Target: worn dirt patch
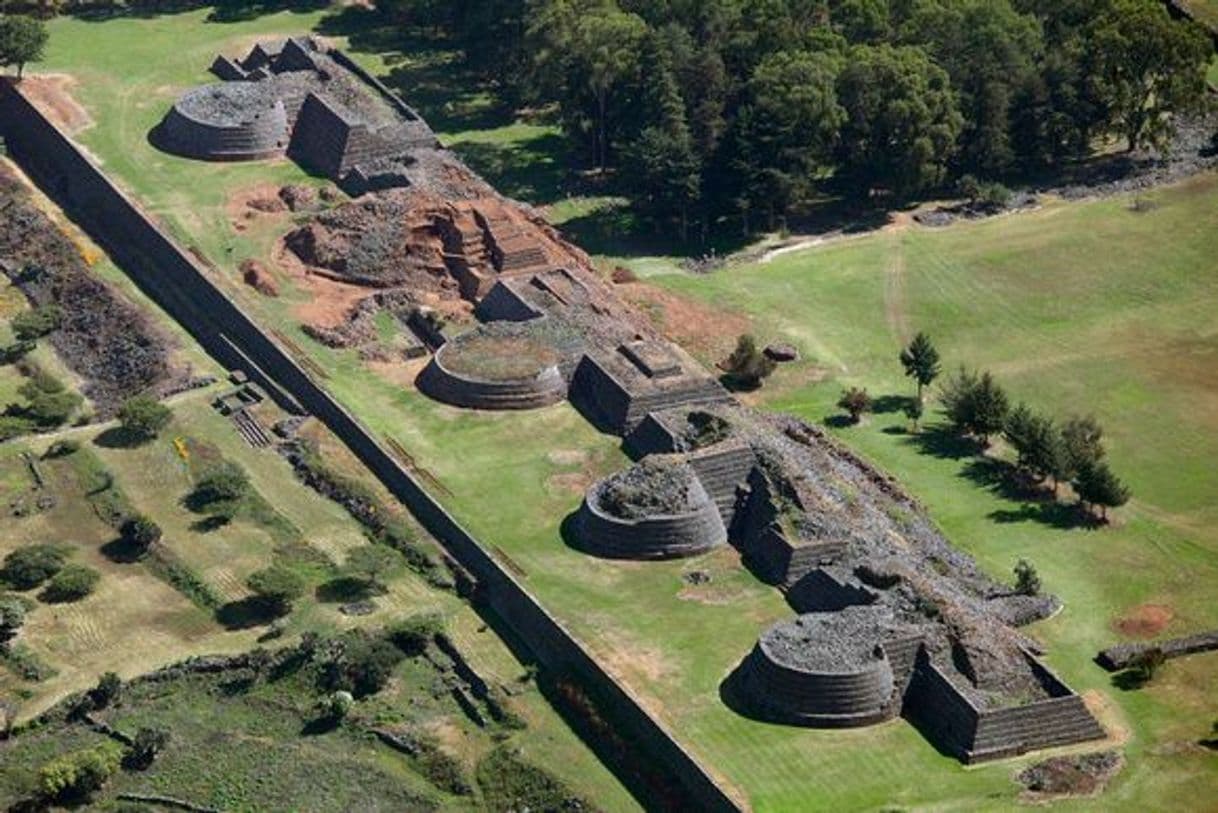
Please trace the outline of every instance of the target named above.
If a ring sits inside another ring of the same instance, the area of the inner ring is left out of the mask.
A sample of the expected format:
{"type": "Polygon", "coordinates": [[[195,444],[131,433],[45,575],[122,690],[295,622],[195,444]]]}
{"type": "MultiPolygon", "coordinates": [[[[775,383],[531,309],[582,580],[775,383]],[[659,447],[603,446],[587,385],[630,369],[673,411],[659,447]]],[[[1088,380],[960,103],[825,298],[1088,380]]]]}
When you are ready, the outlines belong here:
{"type": "Polygon", "coordinates": [[[583,471],[576,472],[568,472],[551,475],[546,481],[546,486],[549,491],[559,493],[566,493],[582,495],[596,479],[591,473],[583,471]]]}
{"type": "Polygon", "coordinates": [[[235,191],[225,204],[226,217],[234,230],[240,233],[246,231],[253,222],[263,219],[285,220],[289,212],[288,208],[278,195],[279,187],[272,184],[259,184],[235,191]]]}
{"type": "Polygon", "coordinates": [[[1134,607],[1127,613],[1113,622],[1113,628],[1122,635],[1137,638],[1153,638],[1164,629],[1174,617],[1174,612],[1170,606],[1150,603],[1134,607]]]}
{"type": "Polygon", "coordinates": [[[750,332],[751,320],[742,313],[714,306],[658,288],[645,282],[620,284],[615,288],[627,302],[641,308],[649,317],[655,326],[669,338],[703,359],[718,359],[730,354],[739,335],[750,332]]]}
{"type": "Polygon", "coordinates": [[[1113,747],[1125,745],[1130,740],[1130,732],[1123,720],[1117,708],[1106,695],[1095,689],[1084,691],[1081,696],[1087,708],[1100,724],[1108,737],[1103,747],[1113,747]]]}
{"type": "Polygon", "coordinates": [[[428,362],[429,357],[424,357],[407,361],[383,361],[369,360],[364,362],[365,366],[380,378],[390,383],[410,389],[414,389],[414,383],[419,373],[428,362]]]}
{"type": "Polygon", "coordinates": [[[604,663],[613,673],[624,676],[630,682],[640,677],[649,682],[656,682],[674,671],[673,667],[664,652],[657,647],[647,646],[628,639],[623,633],[615,632],[605,635],[608,651],[602,650],[601,655],[604,663]]]}
{"type": "Polygon", "coordinates": [[[550,463],[557,465],[578,465],[587,461],[589,457],[588,451],[576,449],[554,449],[547,453],[547,458],[550,463]]]}
{"type": "Polygon", "coordinates": [[[276,243],[274,254],[274,263],[310,300],[293,308],[293,314],[303,323],[329,328],[333,328],[343,324],[356,304],[374,292],[369,288],[337,281],[311,272],[281,240],[276,243]]]}
{"type": "Polygon", "coordinates": [[[65,74],[43,74],[25,78],[21,84],[22,94],[33,103],[60,129],[69,134],[74,134],[92,126],[93,120],[86,110],[72,97],[72,90],[76,84],[75,78],[65,74]]]}

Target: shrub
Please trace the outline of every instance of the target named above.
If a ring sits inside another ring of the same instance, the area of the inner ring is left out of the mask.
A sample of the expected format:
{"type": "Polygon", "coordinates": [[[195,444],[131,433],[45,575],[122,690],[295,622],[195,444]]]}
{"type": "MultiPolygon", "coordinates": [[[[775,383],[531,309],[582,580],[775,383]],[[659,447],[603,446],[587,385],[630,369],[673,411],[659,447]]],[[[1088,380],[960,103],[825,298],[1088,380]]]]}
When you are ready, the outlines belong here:
{"type": "Polygon", "coordinates": [[[72,455],[79,451],[81,445],[78,441],[70,439],[64,439],[56,441],[49,446],[43,458],[51,459],[60,458],[72,455]]]}
{"type": "Polygon", "coordinates": [[[342,721],[347,716],[354,706],[354,698],[350,692],[342,690],[338,690],[323,698],[319,705],[319,711],[325,719],[336,723],[342,721]]]}
{"type": "Polygon", "coordinates": [[[1035,567],[1028,561],[1021,559],[1017,563],[1014,569],[1014,574],[1016,578],[1016,591],[1022,595],[1034,596],[1039,594],[1042,586],[1040,578],[1035,567]]]}
{"type": "Polygon", "coordinates": [[[842,393],[837,405],[848,413],[853,423],[858,424],[863,414],[872,410],[872,400],[867,390],[853,387],[842,393]]]}
{"type": "Polygon", "coordinates": [[[172,411],[153,397],[145,394],[133,397],[124,402],[120,408],[117,417],[123,428],[140,438],[149,439],[154,438],[168,424],[172,417],[172,411]]]}
{"type": "Polygon", "coordinates": [[[62,312],[58,306],[48,305],[19,313],[11,319],[11,327],[15,336],[21,341],[30,341],[49,334],[58,328],[62,320],[62,312]]]}
{"type": "Polygon", "coordinates": [[[115,743],[107,741],[91,748],[62,755],[43,765],[39,774],[39,787],[45,798],[58,801],[86,800],[104,785],[119,769],[121,762],[121,748],[115,743]]]}
{"type": "Polygon", "coordinates": [[[477,769],[477,781],[483,793],[485,803],[492,810],[499,811],[520,810],[576,810],[587,809],[591,806],[551,774],[524,761],[513,751],[501,744],[479,763],[477,769]]]}
{"type": "Polygon", "coordinates": [[[740,335],[735,349],[724,365],[725,373],[730,384],[745,389],[754,389],[760,386],[763,380],[775,371],[776,362],[768,357],[757,347],[755,339],[750,334],[740,335]]]}
{"type": "Polygon", "coordinates": [[[126,763],[129,767],[142,770],[150,766],[168,743],[170,738],[169,732],[163,729],[147,727],[141,727],[137,732],[127,754],[126,763]]]}
{"type": "Polygon", "coordinates": [[[17,413],[30,419],[40,426],[49,427],[58,426],[66,422],[83,401],[82,396],[67,390],[63,384],[38,368],[33,368],[32,377],[18,388],[18,394],[28,402],[22,406],[15,407],[17,413]]]}
{"type": "Polygon", "coordinates": [[[401,650],[385,638],[374,637],[363,631],[348,633],[342,641],[341,647],[325,666],[322,676],[323,686],[330,691],[341,690],[351,691],[357,698],[377,693],[386,685],[394,669],[404,656],[401,650]]]}
{"type": "Polygon", "coordinates": [[[38,586],[62,570],[66,559],[63,551],[58,547],[42,544],[23,546],[13,551],[5,557],[3,569],[0,573],[9,584],[18,589],[27,590],[38,586]]]}
{"type": "Polygon", "coordinates": [[[32,419],[19,415],[0,415],[0,441],[4,441],[30,433],[36,428],[32,419]]]}
{"type": "Polygon", "coordinates": [[[57,603],[77,601],[91,594],[94,590],[101,577],[100,572],[82,565],[68,564],[52,577],[42,596],[44,600],[57,603]]]}
{"type": "Polygon", "coordinates": [[[163,533],[159,525],[146,515],[141,514],[128,518],[122,525],[120,531],[124,540],[138,551],[141,555],[162,539],[163,533]]]}
{"type": "Polygon", "coordinates": [[[1166,656],[1162,649],[1155,647],[1150,647],[1137,655],[1131,662],[1130,668],[1142,684],[1152,681],[1161,667],[1166,663],[1166,656]]]}
{"type": "Polygon", "coordinates": [[[251,487],[248,476],[242,467],[230,461],[222,461],[205,472],[197,484],[194,493],[203,504],[238,501],[248,495],[251,487]]]}
{"type": "Polygon", "coordinates": [[[402,558],[394,549],[384,545],[370,544],[353,549],[349,552],[343,568],[344,574],[364,585],[367,590],[377,592],[384,592],[384,577],[401,564],[402,558]]]}
{"type": "Polygon", "coordinates": [[[120,677],[115,672],[109,671],[100,676],[97,686],[88,693],[94,708],[101,709],[105,708],[117,701],[121,694],[123,685],[120,677]]]}
{"type": "Polygon", "coordinates": [[[280,565],[274,565],[252,573],[247,580],[247,585],[259,601],[270,613],[279,616],[289,613],[293,602],[302,596],[306,587],[304,579],[294,571],[280,565]]]}
{"type": "Polygon", "coordinates": [[[9,642],[16,637],[24,623],[26,612],[26,606],[17,596],[0,596],[0,652],[7,652],[9,642]]]}
{"type": "Polygon", "coordinates": [[[411,656],[421,655],[431,641],[444,630],[444,622],[442,617],[436,614],[424,614],[413,616],[401,621],[388,628],[386,632],[387,638],[391,641],[404,653],[411,656]]]}
{"type": "Polygon", "coordinates": [[[962,368],[945,382],[941,397],[949,419],[958,431],[976,436],[986,443],[991,435],[1003,429],[1009,410],[1009,401],[1005,392],[997,383],[989,372],[978,374],[962,368]]]}

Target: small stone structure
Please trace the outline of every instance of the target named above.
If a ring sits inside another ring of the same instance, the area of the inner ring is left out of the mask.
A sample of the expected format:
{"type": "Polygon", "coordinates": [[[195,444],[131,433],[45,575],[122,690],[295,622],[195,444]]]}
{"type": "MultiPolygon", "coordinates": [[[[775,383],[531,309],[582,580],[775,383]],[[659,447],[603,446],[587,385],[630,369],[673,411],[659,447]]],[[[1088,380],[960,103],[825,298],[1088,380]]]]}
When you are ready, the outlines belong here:
{"type": "Polygon", "coordinates": [[[445,343],[435,354],[415,381],[419,391],[439,401],[464,408],[488,410],[520,410],[540,408],[559,402],[566,396],[566,382],[559,370],[559,357],[526,331],[476,330],[445,343]]]}
{"type": "Polygon", "coordinates": [[[305,167],[331,178],[354,192],[406,184],[400,168],[411,161],[410,150],[435,147],[436,138],[418,115],[342,53],[305,36],[274,43],[259,43],[241,60],[218,55],[210,69],[222,82],[193,89],[181,96],[150,136],[155,145],[171,153],[202,160],[223,161],[259,160],[287,154],[305,167]]]}
{"type": "Polygon", "coordinates": [[[1138,657],[1148,651],[1157,650],[1169,659],[1197,653],[1218,650],[1218,630],[1211,630],[1193,635],[1171,639],[1118,644],[1101,651],[1096,658],[1097,663],[1110,672],[1131,667],[1138,657]]]}
{"type": "Polygon", "coordinates": [[[683,474],[687,479],[687,489],[679,501],[681,505],[666,509],[645,511],[629,517],[615,515],[606,504],[606,494],[614,483],[614,478],[629,477],[643,471],[634,487],[642,491],[649,490],[646,468],[639,467],[598,482],[589,489],[576,515],[574,524],[578,545],[586,552],[605,557],[642,560],[680,558],[704,553],[727,542],[727,535],[718,507],[691,469],[682,464],[676,464],[685,468],[683,474]]]}

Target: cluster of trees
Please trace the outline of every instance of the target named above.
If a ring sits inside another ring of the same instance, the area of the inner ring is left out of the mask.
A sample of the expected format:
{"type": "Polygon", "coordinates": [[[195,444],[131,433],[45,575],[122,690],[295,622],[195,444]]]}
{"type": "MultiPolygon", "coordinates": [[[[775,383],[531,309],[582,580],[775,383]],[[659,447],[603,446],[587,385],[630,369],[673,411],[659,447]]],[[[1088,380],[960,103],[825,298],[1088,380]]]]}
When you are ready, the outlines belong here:
{"type": "Polygon", "coordinates": [[[597,168],[620,168],[636,206],[659,222],[705,225],[724,215],[740,216],[747,228],[760,217],[771,223],[816,199],[826,178],[859,197],[879,192],[913,196],[967,175],[991,179],[1059,164],[1087,153],[1095,137],[1120,136],[1132,147],[1161,144],[1170,132],[1172,116],[1201,106],[1211,44],[1191,23],[1171,19],[1161,0],[601,0],[381,0],[376,7],[390,22],[457,42],[471,67],[482,72],[507,103],[555,104],[565,131],[597,168]]]}
{"type": "Polygon", "coordinates": [[[4,558],[0,578],[9,586],[18,590],[31,590],[40,586],[45,586],[40,596],[44,601],[56,603],[76,601],[91,594],[100,580],[100,573],[93,569],[82,565],[67,563],[67,548],[45,544],[35,544],[20,547],[12,551],[4,558]]]}
{"type": "Polygon", "coordinates": [[[1001,434],[1017,455],[1016,470],[1020,475],[1038,484],[1051,479],[1055,495],[1061,482],[1070,482],[1084,508],[1098,507],[1106,520],[1108,508],[1123,506],[1131,496],[1130,490],[1111,470],[1105,460],[1106,451],[1102,442],[1103,429],[1093,416],[1075,416],[1058,425],[1052,417],[1037,413],[1022,402],[1012,407],[1005,391],[988,372],[979,374],[962,368],[943,386],[942,401],[949,420],[961,432],[978,438],[987,445],[991,435],[1001,434]]]}

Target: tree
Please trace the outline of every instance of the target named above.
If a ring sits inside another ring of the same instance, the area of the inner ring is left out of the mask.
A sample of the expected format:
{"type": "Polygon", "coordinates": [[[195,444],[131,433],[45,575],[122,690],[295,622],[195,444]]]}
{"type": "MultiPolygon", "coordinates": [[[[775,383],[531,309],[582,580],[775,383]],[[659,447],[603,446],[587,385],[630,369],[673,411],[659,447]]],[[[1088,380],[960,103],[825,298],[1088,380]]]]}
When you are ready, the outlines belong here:
{"type": "Polygon", "coordinates": [[[123,539],[141,555],[145,554],[150,548],[162,539],[163,533],[159,525],[148,516],[141,514],[137,514],[124,522],[120,530],[123,539]]]}
{"type": "Polygon", "coordinates": [[[914,379],[917,386],[917,398],[920,404],[923,400],[923,388],[933,383],[941,371],[939,354],[930,338],[923,332],[919,332],[907,347],[902,350],[899,357],[905,371],[906,376],[914,379]]]}
{"type": "Polygon", "coordinates": [[[363,583],[368,590],[374,592],[385,592],[384,576],[401,564],[402,558],[396,551],[383,545],[371,544],[350,550],[343,569],[347,575],[363,583]]]}
{"type": "Polygon", "coordinates": [[[230,461],[223,461],[207,470],[198,482],[189,499],[189,504],[196,510],[216,516],[233,517],[240,502],[248,496],[251,490],[251,486],[248,476],[242,467],[230,461]]]}
{"type": "Polygon", "coordinates": [[[837,83],[838,101],[846,113],[839,140],[839,157],[843,173],[853,180],[856,190],[864,195],[876,187],[885,187],[900,196],[909,196],[934,187],[944,181],[963,123],[948,76],[920,47],[895,47],[886,45],[853,47],[837,83]]]}
{"type": "Polygon", "coordinates": [[[1063,426],[1061,431],[1062,461],[1060,479],[1074,479],[1084,467],[1097,463],[1105,457],[1105,450],[1102,442],[1103,432],[1102,427],[1092,415],[1071,417],[1063,426]]]}
{"type": "Polygon", "coordinates": [[[18,388],[18,394],[26,400],[26,404],[15,407],[18,412],[43,427],[52,427],[60,425],[67,421],[83,400],[81,396],[67,390],[64,384],[48,374],[37,370],[31,377],[18,388]]]}
{"type": "Polygon", "coordinates": [[[89,697],[95,709],[103,709],[117,701],[121,694],[123,686],[122,681],[118,674],[112,671],[107,671],[100,677],[97,685],[89,693],[89,697]]]}
{"type": "Polygon", "coordinates": [[[872,400],[867,390],[855,387],[844,390],[837,404],[838,407],[844,409],[850,416],[852,423],[858,424],[863,414],[870,411],[872,407],[872,400]]]}
{"type": "Polygon", "coordinates": [[[53,576],[40,597],[46,601],[56,603],[74,602],[86,597],[93,592],[101,577],[98,571],[82,565],[68,564],[53,576]]]}
{"type": "Polygon", "coordinates": [[[18,69],[18,78],[22,77],[26,63],[39,61],[42,57],[49,38],[46,24],[41,20],[22,15],[0,15],[0,64],[6,67],[15,64],[18,69]]]}
{"type": "Polygon", "coordinates": [[[761,382],[773,372],[777,364],[757,348],[755,339],[750,334],[740,335],[735,349],[724,365],[726,376],[731,384],[742,389],[754,389],[760,386],[761,382]]]}
{"type": "Polygon", "coordinates": [[[151,439],[156,437],[172,418],[172,411],[151,395],[141,394],[126,400],[120,408],[117,417],[123,428],[137,437],[144,439],[151,439]]]}
{"type": "Polygon", "coordinates": [[[120,769],[122,749],[114,742],[106,741],[94,747],[62,755],[43,765],[39,773],[39,788],[46,799],[57,801],[84,801],[103,786],[120,769]]]}
{"type": "Polygon", "coordinates": [[[700,197],[700,165],[686,117],[686,107],[669,56],[655,36],[648,39],[647,58],[647,81],[644,118],[646,125],[628,149],[632,171],[630,178],[632,187],[638,192],[640,207],[653,216],[664,219],[676,215],[680,218],[682,241],[688,239],[689,209],[700,197]]]}
{"type": "Polygon", "coordinates": [[[846,116],[838,103],[835,85],[840,68],[840,59],[827,52],[777,52],[766,57],[756,68],[748,83],[749,126],[737,131],[737,150],[748,167],[744,170],[751,182],[754,205],[773,214],[784,215],[793,205],[809,198],[815,178],[831,165],[839,130],[846,116]]]}
{"type": "Polygon", "coordinates": [[[911,400],[906,403],[904,409],[904,414],[912,423],[913,430],[916,434],[919,430],[920,422],[924,414],[925,406],[921,400],[911,400]]]}
{"type": "Polygon", "coordinates": [[[140,727],[137,732],[129,749],[126,760],[127,767],[143,770],[152,765],[156,758],[169,742],[170,734],[167,730],[151,727],[140,727]]]}
{"type": "Polygon", "coordinates": [[[949,419],[958,431],[978,437],[983,443],[988,445],[990,435],[1002,431],[1006,422],[1009,406],[1007,395],[988,372],[979,375],[962,368],[945,383],[941,397],[949,419]]]}
{"type": "Polygon", "coordinates": [[[1007,442],[1017,452],[1017,464],[1022,468],[1030,468],[1030,458],[1032,427],[1036,417],[1025,403],[1021,402],[1010,410],[1004,423],[1003,435],[1007,442]]]}
{"type": "Polygon", "coordinates": [[[304,594],[306,585],[304,579],[294,571],[280,565],[271,566],[253,573],[247,578],[247,586],[254,593],[257,600],[268,612],[276,616],[285,615],[291,611],[293,602],[304,594]]]}
{"type": "Polygon", "coordinates": [[[12,317],[10,323],[14,336],[21,341],[31,341],[44,336],[54,331],[60,326],[62,319],[62,310],[54,304],[23,311],[12,317]]]}
{"type": "Polygon", "coordinates": [[[1033,596],[1040,594],[1042,586],[1041,580],[1034,566],[1026,560],[1020,559],[1013,570],[1016,578],[1016,591],[1022,595],[1033,596]]]}
{"type": "Polygon", "coordinates": [[[0,595],[0,653],[6,652],[9,644],[18,634],[25,621],[26,606],[17,596],[10,596],[0,595]]]}
{"type": "Polygon", "coordinates": [[[980,437],[988,446],[989,436],[1002,430],[1009,408],[1009,403],[1006,393],[996,382],[988,371],[982,374],[973,395],[973,416],[970,431],[980,437]]]}
{"type": "Polygon", "coordinates": [[[336,724],[346,718],[354,706],[354,698],[350,692],[343,690],[337,690],[323,698],[319,703],[319,712],[324,719],[332,723],[336,724]]]}
{"type": "Polygon", "coordinates": [[[1127,503],[1131,496],[1129,488],[1113,474],[1106,463],[1102,462],[1088,463],[1079,471],[1075,484],[1075,489],[1084,505],[1101,506],[1101,519],[1106,520],[1108,509],[1119,507],[1127,503]]]}
{"type": "Polygon", "coordinates": [[[1165,654],[1161,648],[1152,646],[1137,654],[1130,662],[1130,669],[1137,679],[1138,684],[1143,684],[1152,681],[1161,667],[1165,664],[1167,659],[1165,654]]]}
{"type": "Polygon", "coordinates": [[[1164,147],[1173,131],[1172,115],[1200,109],[1205,95],[1205,75],[1213,49],[1201,27],[1190,22],[1172,20],[1165,4],[1151,0],[1112,0],[1105,12],[1096,19],[1091,34],[1091,44],[1095,54],[1094,78],[1115,130],[1125,137],[1131,151],[1142,146],[1164,147]]]}
{"type": "Polygon", "coordinates": [[[3,569],[0,573],[6,581],[16,589],[27,590],[38,586],[56,574],[64,567],[66,558],[61,549],[50,545],[38,544],[20,547],[5,556],[3,569]]]}

